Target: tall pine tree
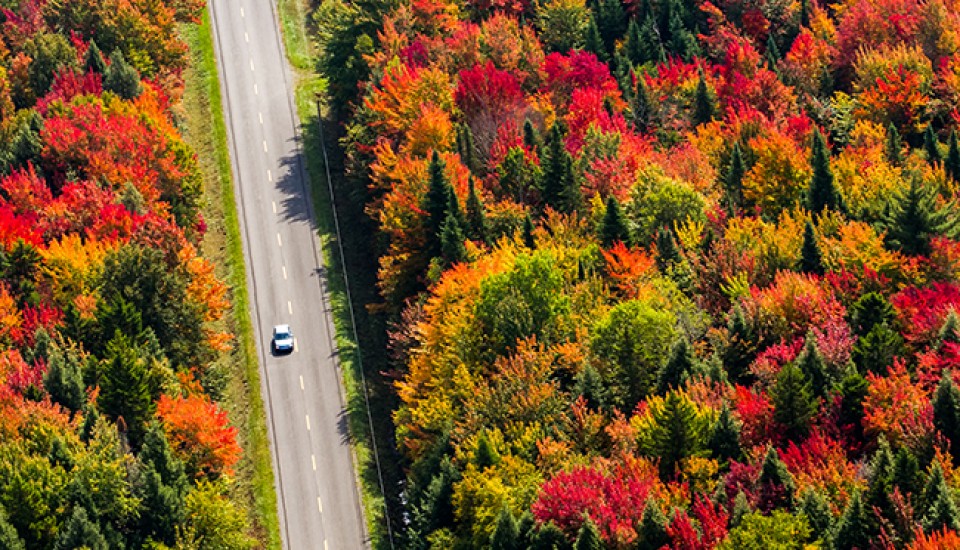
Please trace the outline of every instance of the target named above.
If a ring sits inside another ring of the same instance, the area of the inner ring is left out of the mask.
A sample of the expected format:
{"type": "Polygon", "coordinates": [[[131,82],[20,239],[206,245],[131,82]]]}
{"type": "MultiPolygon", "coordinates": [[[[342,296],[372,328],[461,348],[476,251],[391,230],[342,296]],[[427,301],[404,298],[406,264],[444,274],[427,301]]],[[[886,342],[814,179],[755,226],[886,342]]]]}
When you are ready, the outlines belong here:
{"type": "Polygon", "coordinates": [[[895,125],[892,122],[888,125],[885,146],[885,154],[887,161],[896,166],[901,165],[903,158],[901,137],[895,125]]]}
{"type": "Polygon", "coordinates": [[[662,395],[673,389],[679,388],[692,371],[694,367],[694,358],[689,345],[685,337],[681,337],[674,345],[668,358],[659,371],[657,383],[657,393],[662,395]]]}
{"type": "Polygon", "coordinates": [[[551,129],[547,145],[547,152],[546,157],[543,161],[543,169],[541,183],[541,192],[545,203],[560,212],[569,213],[577,210],[580,206],[581,198],[579,186],[575,177],[572,158],[565,145],[565,131],[561,122],[557,122],[551,129]]]}
{"type": "Polygon", "coordinates": [[[813,225],[811,221],[807,220],[804,230],[799,267],[801,272],[809,274],[823,275],[825,271],[822,254],[815,234],[813,225]]]}
{"type": "Polygon", "coordinates": [[[960,182],[960,144],[958,144],[958,139],[956,130],[952,130],[950,135],[948,145],[948,153],[944,165],[948,176],[952,178],[955,181],[960,182]]]}
{"type": "Polygon", "coordinates": [[[932,125],[928,125],[924,135],[924,149],[926,153],[928,163],[932,165],[939,164],[943,160],[938,137],[934,131],[932,125]]]}
{"type": "Polygon", "coordinates": [[[422,209],[426,214],[425,225],[426,232],[425,237],[425,251],[431,258],[440,255],[441,241],[441,235],[449,206],[452,189],[446,176],[446,164],[435,150],[428,165],[428,188],[421,205],[422,209]]]}
{"type": "Polygon", "coordinates": [[[629,226],[618,201],[615,196],[611,195],[607,198],[605,213],[602,223],[600,232],[601,242],[607,247],[612,246],[615,242],[630,243],[629,226]]]}
{"type": "Polygon", "coordinates": [[[934,427],[948,440],[951,452],[955,455],[960,451],[960,391],[953,381],[951,371],[944,370],[939,384],[932,400],[934,427]]]}
{"type": "Polygon", "coordinates": [[[485,209],[479,194],[476,188],[475,179],[471,177],[469,181],[468,197],[466,203],[466,213],[467,235],[470,239],[486,243],[490,243],[490,231],[485,209]]]}
{"type": "Polygon", "coordinates": [[[715,94],[709,87],[702,69],[702,67],[699,72],[699,78],[694,99],[694,105],[693,122],[697,125],[704,124],[711,121],[716,117],[718,112],[717,101],[715,94]]]}
{"type": "Polygon", "coordinates": [[[955,238],[959,220],[951,203],[938,209],[936,201],[936,191],[929,186],[924,185],[919,177],[912,177],[909,187],[892,202],[885,223],[887,231],[886,240],[890,247],[910,256],[927,256],[931,251],[930,242],[933,237],[941,234],[955,238]]]}
{"type": "Polygon", "coordinates": [[[836,186],[830,164],[829,150],[823,136],[818,129],[814,130],[811,160],[813,174],[807,194],[807,207],[810,212],[816,215],[827,209],[838,211],[843,211],[842,199],[836,186]]]}
{"type": "Polygon", "coordinates": [[[495,528],[491,536],[489,549],[493,550],[522,550],[520,546],[520,532],[516,520],[508,507],[504,506],[499,514],[495,528]]]}
{"type": "Polygon", "coordinates": [[[810,381],[799,368],[789,363],[782,368],[770,393],[772,403],[774,407],[774,420],[785,429],[783,433],[787,439],[796,441],[807,435],[810,426],[810,422],[817,410],[817,401],[814,396],[810,381]]]}
{"type": "Polygon", "coordinates": [[[596,526],[591,520],[587,519],[583,524],[579,532],[574,546],[574,550],[603,550],[603,544],[598,530],[596,526]]]}

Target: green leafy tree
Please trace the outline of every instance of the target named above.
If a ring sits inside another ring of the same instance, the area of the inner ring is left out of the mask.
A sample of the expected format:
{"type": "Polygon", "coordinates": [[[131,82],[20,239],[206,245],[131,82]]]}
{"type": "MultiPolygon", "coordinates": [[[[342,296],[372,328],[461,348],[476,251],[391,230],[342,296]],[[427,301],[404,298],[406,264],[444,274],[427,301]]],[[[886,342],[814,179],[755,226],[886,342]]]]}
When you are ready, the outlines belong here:
{"type": "Polygon", "coordinates": [[[719,550],[805,550],[811,535],[811,529],[806,518],[802,515],[796,516],[782,510],[774,510],[769,516],[757,512],[748,514],[742,518],[740,524],[729,532],[728,537],[718,546],[719,550]]]}
{"type": "Polygon", "coordinates": [[[935,344],[937,348],[941,347],[946,343],[960,343],[960,318],[955,309],[951,308],[948,313],[938,333],[938,336],[935,344]]]}
{"type": "Polygon", "coordinates": [[[815,129],[813,139],[811,162],[813,174],[806,198],[806,205],[809,211],[816,215],[827,209],[843,212],[844,208],[841,195],[836,186],[833,174],[830,165],[830,154],[823,136],[819,131],[815,129]]]}
{"type": "Polygon", "coordinates": [[[946,482],[943,471],[942,466],[938,460],[934,460],[922,491],[918,505],[918,509],[921,510],[932,508],[936,501],[940,499],[943,494],[949,494],[950,490],[946,482]]]}
{"type": "Polygon", "coordinates": [[[583,523],[580,529],[574,546],[574,550],[603,550],[603,545],[597,526],[589,519],[583,523]]]}
{"type": "Polygon", "coordinates": [[[636,18],[631,18],[628,24],[624,49],[630,62],[637,65],[644,63],[646,54],[641,30],[641,26],[636,18]]]}
{"type": "Polygon", "coordinates": [[[456,147],[462,163],[471,171],[476,171],[478,167],[475,154],[475,146],[472,132],[469,125],[465,124],[461,124],[457,126],[456,141],[456,147]]]}
{"type": "Polygon", "coordinates": [[[850,309],[850,321],[851,327],[857,336],[865,336],[876,325],[884,322],[893,323],[896,319],[896,313],[891,303],[882,295],[876,292],[869,292],[861,296],[850,309]]]}
{"type": "Polygon", "coordinates": [[[748,321],[742,309],[735,305],[727,320],[728,344],[722,351],[723,364],[727,367],[731,382],[738,383],[748,382],[749,374],[748,370],[749,366],[757,356],[760,338],[756,327],[748,321]]]}
{"type": "Polygon", "coordinates": [[[619,203],[615,196],[611,195],[607,199],[605,212],[600,231],[601,242],[606,246],[612,246],[615,242],[630,243],[630,234],[628,225],[619,203]]]}
{"type": "Polygon", "coordinates": [[[922,493],[923,487],[922,477],[920,472],[919,463],[915,455],[905,447],[901,447],[896,454],[894,462],[893,482],[895,486],[899,488],[902,494],[913,497],[914,501],[922,493]]]}
{"type": "Polygon", "coordinates": [[[605,53],[613,52],[616,42],[623,38],[628,28],[627,17],[621,0],[600,0],[597,9],[597,27],[602,38],[605,53]]]}
{"type": "Polygon", "coordinates": [[[865,336],[858,339],[852,351],[851,358],[858,367],[867,371],[877,374],[885,374],[888,367],[893,364],[895,357],[905,354],[904,342],[899,333],[891,329],[888,324],[884,322],[873,326],[865,336]]]}
{"type": "Polygon", "coordinates": [[[538,153],[543,149],[543,142],[539,132],[530,119],[528,118],[524,120],[523,131],[523,140],[525,146],[538,153]]]}
{"type": "Polygon", "coordinates": [[[667,519],[657,502],[652,499],[648,499],[642,516],[638,535],[637,550],[659,550],[664,546],[669,544],[670,540],[667,530],[667,519]]]}
{"type": "MultiPolygon", "coordinates": [[[[870,463],[869,483],[864,498],[864,503],[868,510],[873,510],[878,519],[893,520],[896,512],[895,507],[890,497],[894,486],[893,482],[894,470],[894,458],[889,446],[885,439],[881,437],[876,451],[870,463]]],[[[874,524],[871,530],[875,531],[879,529],[879,524],[874,524]]]]}
{"type": "Polygon", "coordinates": [[[639,132],[648,132],[652,130],[657,110],[656,100],[651,93],[647,84],[645,76],[641,74],[636,76],[636,85],[630,100],[630,113],[635,129],[639,132]]]}
{"type": "Polygon", "coordinates": [[[956,236],[958,219],[952,204],[938,208],[936,202],[936,191],[930,186],[925,186],[917,177],[913,177],[908,188],[892,201],[885,223],[887,230],[886,240],[890,247],[911,256],[925,256],[930,254],[930,239],[937,235],[956,236]]]}
{"type": "Polygon", "coordinates": [[[825,271],[822,254],[818,243],[816,237],[812,223],[808,220],[805,225],[801,250],[801,255],[798,268],[801,272],[809,274],[823,275],[825,271]]]}
{"type": "Polygon", "coordinates": [[[668,227],[663,227],[657,232],[656,241],[656,259],[658,264],[662,270],[678,264],[682,259],[678,246],[677,246],[673,231],[668,227]]]}
{"type": "Polygon", "coordinates": [[[104,73],[103,84],[104,90],[112,92],[124,99],[131,100],[137,98],[142,92],[142,86],[139,72],[127,62],[123,55],[119,50],[115,50],[110,56],[110,64],[106,69],[104,73]]]}
{"type": "Polygon", "coordinates": [[[187,495],[185,501],[185,513],[187,520],[184,524],[184,529],[192,531],[198,540],[202,541],[202,548],[222,550],[248,550],[254,547],[254,541],[246,534],[248,525],[245,513],[234,502],[223,496],[221,486],[202,480],[187,495]]]}
{"type": "Polygon", "coordinates": [[[693,370],[695,362],[690,346],[685,337],[682,337],[672,346],[670,354],[667,360],[658,372],[657,389],[657,394],[665,394],[670,390],[679,388],[693,370]]]}
{"type": "Polygon", "coordinates": [[[577,375],[576,382],[574,389],[577,395],[583,396],[589,407],[600,410],[606,410],[610,404],[610,393],[607,385],[595,367],[588,363],[577,375]]]}
{"type": "Polygon", "coordinates": [[[532,538],[530,550],[564,550],[570,547],[570,546],[563,531],[552,522],[541,525],[532,538]]]}
{"type": "Polygon", "coordinates": [[[934,131],[932,125],[928,125],[924,135],[924,149],[926,153],[928,163],[932,165],[940,164],[943,160],[938,137],[934,131]]]}
{"type": "Polygon", "coordinates": [[[155,385],[144,361],[139,355],[139,351],[130,338],[118,331],[114,338],[107,344],[106,355],[101,367],[100,388],[98,403],[100,410],[114,419],[121,420],[130,440],[138,448],[147,423],[153,414],[155,403],[155,385]]]}
{"type": "Polygon", "coordinates": [[[928,533],[949,529],[955,531],[960,529],[960,514],[954,501],[949,492],[942,492],[924,516],[922,522],[924,531],[928,533]]]}
{"type": "Polygon", "coordinates": [[[864,415],[863,402],[867,395],[869,386],[867,380],[855,369],[848,369],[849,371],[841,382],[839,391],[841,399],[839,420],[842,425],[850,426],[855,430],[859,432],[862,428],[862,422],[864,415]]]}
{"type": "Polygon", "coordinates": [[[142,447],[138,457],[142,465],[141,476],[138,491],[141,501],[139,524],[141,533],[148,534],[156,541],[171,545],[175,543],[177,527],[184,521],[184,499],[189,484],[182,461],[174,456],[163,430],[158,422],[152,422],[147,429],[142,447]]]}
{"type": "Polygon", "coordinates": [[[753,510],[743,491],[739,491],[735,497],[733,506],[730,515],[730,528],[733,529],[740,525],[744,517],[745,517],[753,512],[753,510]]]}
{"type": "Polygon", "coordinates": [[[775,385],[771,388],[770,393],[771,400],[774,407],[774,420],[783,427],[785,437],[795,441],[804,437],[808,433],[811,421],[817,410],[817,401],[814,395],[809,378],[795,364],[787,364],[781,370],[777,377],[775,385]]]}
{"type": "Polygon", "coordinates": [[[500,462],[500,456],[487,436],[485,431],[481,433],[477,441],[477,445],[474,462],[477,467],[480,471],[493,466],[500,462]]]}
{"type": "Polygon", "coordinates": [[[54,546],[54,550],[73,550],[78,549],[101,550],[110,550],[107,542],[96,523],[90,520],[84,508],[77,506],[69,519],[62,528],[54,546]]]}
{"type": "Polygon", "coordinates": [[[667,354],[675,334],[676,318],[674,314],[646,301],[634,300],[617,304],[593,326],[590,350],[599,360],[598,366],[605,374],[605,378],[613,382],[610,387],[616,405],[623,410],[632,410],[638,402],[648,396],[655,382],[661,358],[667,354]]]}

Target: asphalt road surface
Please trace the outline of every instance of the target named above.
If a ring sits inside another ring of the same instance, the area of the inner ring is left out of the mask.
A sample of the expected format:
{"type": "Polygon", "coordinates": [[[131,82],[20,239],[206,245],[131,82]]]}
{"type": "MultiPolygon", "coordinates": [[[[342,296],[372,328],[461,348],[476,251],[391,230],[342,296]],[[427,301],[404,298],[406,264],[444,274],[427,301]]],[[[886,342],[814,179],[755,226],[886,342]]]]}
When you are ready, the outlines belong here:
{"type": "Polygon", "coordinates": [[[260,360],[261,380],[272,450],[281,534],[286,549],[297,550],[354,550],[368,547],[347,431],[347,422],[335,357],[334,335],[319,249],[302,166],[293,96],[292,76],[283,51],[273,0],[213,0],[209,2],[220,74],[222,94],[237,193],[237,199],[251,298],[251,311],[260,360]],[[296,340],[294,353],[283,356],[273,355],[269,341],[274,324],[290,324],[296,340]]]}

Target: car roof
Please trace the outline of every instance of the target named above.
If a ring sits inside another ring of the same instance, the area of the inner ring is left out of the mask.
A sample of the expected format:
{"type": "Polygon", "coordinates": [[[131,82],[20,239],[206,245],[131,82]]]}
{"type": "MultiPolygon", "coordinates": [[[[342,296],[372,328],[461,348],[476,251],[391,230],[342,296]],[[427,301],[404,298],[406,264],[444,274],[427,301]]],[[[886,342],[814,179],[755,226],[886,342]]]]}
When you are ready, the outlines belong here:
{"type": "Polygon", "coordinates": [[[280,325],[275,325],[274,328],[274,332],[277,333],[289,333],[291,332],[290,327],[288,324],[282,324],[280,325]]]}

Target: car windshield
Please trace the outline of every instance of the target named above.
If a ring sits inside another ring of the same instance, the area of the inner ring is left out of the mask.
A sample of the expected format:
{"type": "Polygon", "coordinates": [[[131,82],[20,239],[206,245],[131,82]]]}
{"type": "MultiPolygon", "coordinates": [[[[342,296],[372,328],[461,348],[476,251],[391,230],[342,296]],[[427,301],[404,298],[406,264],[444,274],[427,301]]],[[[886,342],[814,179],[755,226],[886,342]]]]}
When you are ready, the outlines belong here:
{"type": "Polygon", "coordinates": [[[286,339],[290,338],[290,333],[287,331],[281,330],[277,330],[275,333],[275,338],[278,339],[286,339]]]}

